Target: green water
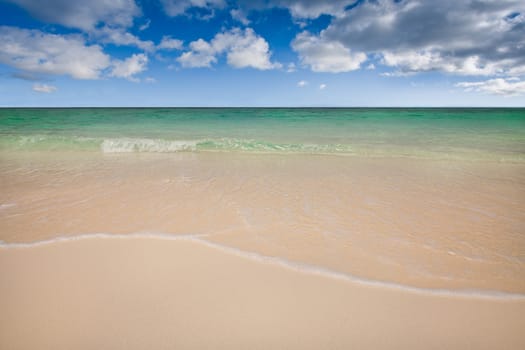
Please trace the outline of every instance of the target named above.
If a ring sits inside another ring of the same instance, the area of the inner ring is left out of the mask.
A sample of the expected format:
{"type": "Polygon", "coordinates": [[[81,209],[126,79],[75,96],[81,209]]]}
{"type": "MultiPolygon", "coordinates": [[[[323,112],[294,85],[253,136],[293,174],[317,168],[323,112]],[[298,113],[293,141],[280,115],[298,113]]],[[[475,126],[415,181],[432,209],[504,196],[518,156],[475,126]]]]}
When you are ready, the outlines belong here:
{"type": "Polygon", "coordinates": [[[374,156],[393,156],[446,159],[488,160],[518,162],[525,162],[525,109],[266,109],[237,108],[233,109],[150,109],[0,109],[0,151],[86,151],[109,152],[211,152],[296,153],[374,156]]]}

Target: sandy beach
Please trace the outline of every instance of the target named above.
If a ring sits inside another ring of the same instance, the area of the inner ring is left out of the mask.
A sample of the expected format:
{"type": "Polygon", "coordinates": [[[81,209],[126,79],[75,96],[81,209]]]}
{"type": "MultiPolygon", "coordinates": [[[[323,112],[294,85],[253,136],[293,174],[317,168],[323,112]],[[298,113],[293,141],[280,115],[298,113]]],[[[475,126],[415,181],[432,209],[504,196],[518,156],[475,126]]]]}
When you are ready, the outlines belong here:
{"type": "Polygon", "coordinates": [[[525,349],[525,171],[519,113],[512,111],[500,122],[500,111],[423,111],[201,110],[62,110],[4,112],[4,135],[0,139],[0,350],[52,349],[501,349],[520,350],[525,349]],[[130,126],[120,129],[121,120],[136,120],[130,126]],[[471,116],[479,116],[485,123],[474,123],[471,116]],[[311,136],[318,127],[328,132],[311,136]],[[487,133],[487,125],[497,133],[487,133]]]}
{"type": "Polygon", "coordinates": [[[525,350],[525,0],[0,0],[0,350],[525,350]]]}
{"type": "Polygon", "coordinates": [[[86,238],[81,240],[27,247],[0,248],[0,347],[4,349],[174,349],[247,349],[352,349],[524,349],[525,300],[519,299],[441,296],[368,286],[297,271],[239,256],[190,240],[166,240],[151,238],[86,238]]]}
{"type": "Polygon", "coordinates": [[[102,233],[114,234],[157,233],[172,235],[198,234],[207,236],[208,241],[264,256],[278,257],[372,280],[385,281],[423,288],[492,291],[525,293],[524,238],[525,222],[525,170],[522,164],[443,162],[402,159],[369,159],[321,156],[214,154],[178,154],[110,155],[50,152],[46,153],[3,153],[0,164],[0,179],[5,187],[0,193],[0,202],[6,204],[0,211],[0,240],[10,243],[42,241],[62,236],[102,233]]]}

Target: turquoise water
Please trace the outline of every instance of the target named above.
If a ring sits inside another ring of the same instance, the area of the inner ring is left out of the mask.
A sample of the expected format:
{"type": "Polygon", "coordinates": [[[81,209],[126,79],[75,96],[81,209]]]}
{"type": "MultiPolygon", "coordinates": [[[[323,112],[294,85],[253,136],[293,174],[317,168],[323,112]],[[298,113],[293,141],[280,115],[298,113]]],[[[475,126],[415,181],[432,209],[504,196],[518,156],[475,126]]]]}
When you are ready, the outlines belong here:
{"type": "Polygon", "coordinates": [[[0,109],[0,149],[4,151],[77,151],[118,152],[210,152],[295,153],[375,156],[393,156],[448,159],[491,160],[518,162],[525,162],[525,109],[271,109],[266,108],[204,109],[176,109],[162,108],[140,109],[0,109]]]}

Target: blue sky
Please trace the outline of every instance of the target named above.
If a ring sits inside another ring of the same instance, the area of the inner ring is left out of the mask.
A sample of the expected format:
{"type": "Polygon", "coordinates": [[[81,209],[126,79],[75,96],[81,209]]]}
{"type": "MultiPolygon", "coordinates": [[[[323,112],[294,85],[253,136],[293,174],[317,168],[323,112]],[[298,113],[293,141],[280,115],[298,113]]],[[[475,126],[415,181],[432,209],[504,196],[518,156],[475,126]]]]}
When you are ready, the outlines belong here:
{"type": "Polygon", "coordinates": [[[63,0],[0,0],[0,106],[525,106],[525,2],[514,0],[441,0],[324,0],[95,0],[85,1],[63,0]]]}

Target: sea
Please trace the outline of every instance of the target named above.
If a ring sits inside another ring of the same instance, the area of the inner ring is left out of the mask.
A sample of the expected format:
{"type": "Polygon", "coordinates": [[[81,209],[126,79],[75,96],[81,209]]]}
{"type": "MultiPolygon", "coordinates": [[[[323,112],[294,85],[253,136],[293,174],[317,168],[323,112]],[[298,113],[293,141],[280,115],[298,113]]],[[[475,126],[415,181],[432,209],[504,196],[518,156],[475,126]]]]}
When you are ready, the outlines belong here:
{"type": "Polygon", "coordinates": [[[205,152],[288,153],[346,155],[373,157],[406,157],[438,159],[488,160],[506,162],[523,162],[525,153],[525,109],[466,109],[434,108],[430,109],[308,108],[98,108],[7,109],[0,109],[0,150],[78,151],[114,153],[119,152],[205,152]]]}

